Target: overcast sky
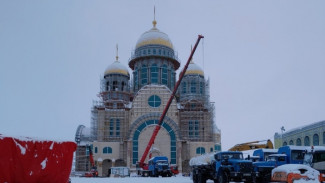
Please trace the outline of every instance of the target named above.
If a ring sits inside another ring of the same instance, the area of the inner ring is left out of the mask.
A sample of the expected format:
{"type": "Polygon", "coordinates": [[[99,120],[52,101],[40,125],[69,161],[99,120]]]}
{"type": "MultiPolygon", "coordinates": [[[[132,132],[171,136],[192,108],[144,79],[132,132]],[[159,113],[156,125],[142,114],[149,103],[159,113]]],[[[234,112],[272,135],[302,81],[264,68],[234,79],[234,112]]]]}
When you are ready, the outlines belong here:
{"type": "Polygon", "coordinates": [[[139,37],[152,26],[154,4],[156,8],[157,28],[166,33],[172,41],[183,67],[197,38],[198,33],[205,36],[194,55],[194,61],[204,69],[206,78],[210,78],[211,90],[211,101],[215,103],[215,121],[222,134],[222,148],[227,149],[235,144],[256,140],[273,139],[274,133],[279,132],[282,125],[287,130],[325,119],[325,1],[276,0],[268,1],[255,0],[245,1],[225,1],[161,0],[153,1],[145,0],[93,1],[75,0],[63,1],[59,0],[53,1],[34,0],[30,1],[2,0],[0,4],[0,133],[8,135],[18,135],[54,139],[73,140],[78,124],[90,127],[90,111],[93,100],[97,100],[100,78],[108,65],[114,61],[116,56],[115,45],[119,44],[119,57],[121,62],[126,65],[139,37]]]}

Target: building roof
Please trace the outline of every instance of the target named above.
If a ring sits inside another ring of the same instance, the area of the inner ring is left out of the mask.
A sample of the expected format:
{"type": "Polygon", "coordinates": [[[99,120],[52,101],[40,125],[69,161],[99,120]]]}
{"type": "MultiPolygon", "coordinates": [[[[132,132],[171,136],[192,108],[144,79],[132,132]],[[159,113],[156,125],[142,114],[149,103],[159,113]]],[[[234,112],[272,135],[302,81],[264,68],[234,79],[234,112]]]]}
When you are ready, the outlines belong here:
{"type": "Polygon", "coordinates": [[[204,77],[204,72],[198,65],[191,61],[184,75],[200,75],[204,77]]]}
{"type": "Polygon", "coordinates": [[[170,48],[173,49],[173,45],[171,41],[168,36],[168,35],[156,28],[156,21],[153,21],[153,28],[148,31],[147,31],[141,35],[136,44],[136,49],[143,46],[148,45],[162,45],[170,48]]]}
{"type": "Polygon", "coordinates": [[[127,67],[122,64],[122,63],[117,60],[116,61],[112,63],[112,64],[107,67],[104,73],[105,76],[109,74],[120,74],[124,75],[129,76],[129,73],[127,67]]]}

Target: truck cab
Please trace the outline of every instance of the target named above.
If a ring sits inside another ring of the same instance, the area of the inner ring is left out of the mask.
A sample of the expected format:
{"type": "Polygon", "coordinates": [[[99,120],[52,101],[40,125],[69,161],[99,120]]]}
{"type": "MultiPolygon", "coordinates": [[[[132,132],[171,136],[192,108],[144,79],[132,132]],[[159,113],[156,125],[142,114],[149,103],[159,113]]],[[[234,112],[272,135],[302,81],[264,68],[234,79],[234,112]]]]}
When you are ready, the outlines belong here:
{"type": "Polygon", "coordinates": [[[149,176],[157,177],[159,176],[166,177],[170,177],[172,175],[170,167],[168,162],[168,158],[164,156],[158,156],[150,159],[148,163],[149,176]]]}
{"type": "Polygon", "coordinates": [[[267,161],[267,160],[269,156],[269,155],[273,154],[277,154],[278,153],[278,149],[258,149],[254,151],[253,154],[254,158],[256,156],[260,157],[258,159],[258,161],[267,161]]]}
{"type": "Polygon", "coordinates": [[[287,160],[287,156],[284,154],[272,154],[268,156],[267,161],[254,162],[253,164],[254,174],[254,182],[270,182],[271,178],[272,169],[276,167],[281,165],[286,164],[287,160]]]}
{"type": "Polygon", "coordinates": [[[220,152],[215,154],[215,171],[216,169],[215,178],[221,183],[231,181],[242,181],[247,182],[251,181],[252,173],[252,162],[248,160],[244,160],[242,152],[224,151],[226,152],[220,152]]]}
{"type": "Polygon", "coordinates": [[[283,154],[287,155],[287,164],[303,164],[304,156],[306,148],[307,147],[301,146],[283,146],[278,149],[278,154],[283,154]]]}

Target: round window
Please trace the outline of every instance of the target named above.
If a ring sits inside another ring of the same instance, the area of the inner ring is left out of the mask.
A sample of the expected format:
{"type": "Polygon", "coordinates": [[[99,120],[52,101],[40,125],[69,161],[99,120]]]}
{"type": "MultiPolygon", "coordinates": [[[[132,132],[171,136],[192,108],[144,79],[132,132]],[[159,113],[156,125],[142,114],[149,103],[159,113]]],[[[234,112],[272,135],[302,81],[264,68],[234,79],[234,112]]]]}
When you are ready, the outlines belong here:
{"type": "Polygon", "coordinates": [[[152,107],[159,107],[161,105],[161,101],[160,97],[156,95],[151,95],[153,96],[150,96],[148,100],[148,104],[152,107]]]}

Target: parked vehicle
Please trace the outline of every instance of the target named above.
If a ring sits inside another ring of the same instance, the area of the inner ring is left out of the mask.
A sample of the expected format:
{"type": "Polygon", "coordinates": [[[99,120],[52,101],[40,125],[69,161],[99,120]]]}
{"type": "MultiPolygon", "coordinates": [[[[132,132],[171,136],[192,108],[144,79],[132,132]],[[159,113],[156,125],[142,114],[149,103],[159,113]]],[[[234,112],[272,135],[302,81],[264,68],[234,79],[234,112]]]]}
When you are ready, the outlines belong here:
{"type": "Polygon", "coordinates": [[[172,176],[172,173],[168,162],[168,158],[164,156],[156,156],[158,157],[154,157],[149,160],[148,168],[149,172],[149,176],[156,177],[160,176],[164,177],[168,177],[172,176]]]}
{"type": "Polygon", "coordinates": [[[269,155],[273,154],[277,154],[278,153],[278,149],[266,149],[262,148],[264,149],[258,149],[253,152],[253,157],[259,156],[257,157],[260,157],[256,160],[259,161],[267,161],[267,160],[269,156],[269,155]]]}
{"type": "Polygon", "coordinates": [[[278,182],[283,182],[292,183],[295,181],[300,180],[304,180],[306,181],[311,180],[318,181],[319,179],[319,172],[309,166],[300,164],[286,164],[273,169],[272,172],[272,176],[271,181],[278,182]]]}
{"type": "Polygon", "coordinates": [[[242,152],[226,151],[222,152],[206,154],[196,157],[195,157],[190,160],[190,164],[192,171],[191,177],[194,183],[205,183],[209,179],[215,182],[224,183],[231,181],[240,182],[252,182],[252,162],[248,160],[244,160],[242,152]]]}
{"type": "Polygon", "coordinates": [[[264,183],[270,182],[272,169],[276,167],[287,163],[287,156],[284,154],[273,154],[268,156],[267,161],[254,162],[253,165],[254,174],[253,175],[254,182],[260,182],[258,183],[266,182],[264,183]]]}
{"type": "Polygon", "coordinates": [[[269,182],[271,179],[271,175],[272,169],[273,169],[278,166],[286,164],[302,164],[305,152],[304,154],[305,150],[309,147],[299,146],[284,146],[279,148],[277,152],[274,150],[265,150],[260,149],[256,150],[257,151],[252,154],[256,155],[260,155],[261,159],[265,159],[263,160],[258,162],[254,162],[253,164],[254,174],[253,172],[255,182],[269,182]],[[268,151],[267,155],[266,153],[268,151]]]}
{"type": "Polygon", "coordinates": [[[304,156],[305,152],[308,147],[304,146],[294,146],[288,145],[290,146],[284,146],[279,148],[278,150],[278,154],[283,154],[287,155],[287,164],[303,164],[304,156]]]}
{"type": "Polygon", "coordinates": [[[130,176],[130,169],[127,167],[111,167],[110,170],[110,175],[121,177],[125,177],[130,176]]]}

